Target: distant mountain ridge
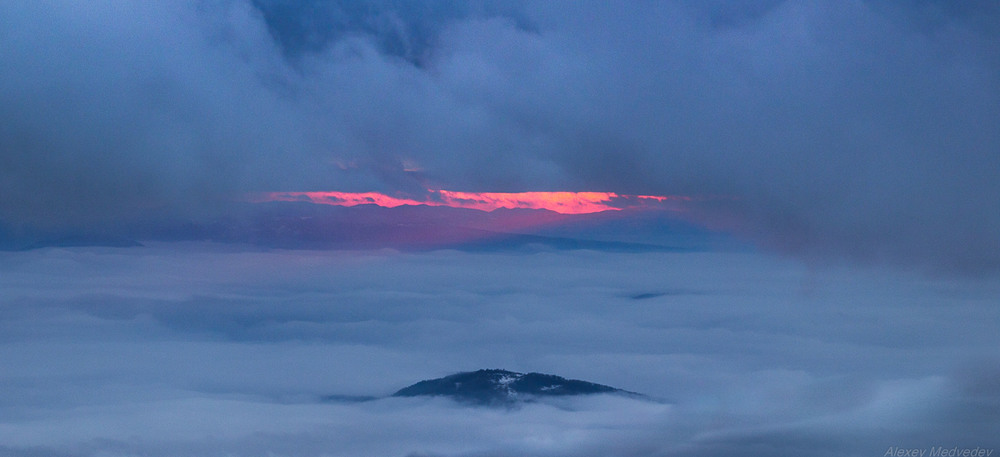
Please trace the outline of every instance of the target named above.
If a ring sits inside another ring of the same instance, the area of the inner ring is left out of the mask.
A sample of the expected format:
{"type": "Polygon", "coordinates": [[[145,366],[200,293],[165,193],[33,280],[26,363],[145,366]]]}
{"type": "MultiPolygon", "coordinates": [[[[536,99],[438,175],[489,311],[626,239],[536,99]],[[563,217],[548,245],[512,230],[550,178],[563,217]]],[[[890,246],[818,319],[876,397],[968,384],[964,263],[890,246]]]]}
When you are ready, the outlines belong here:
{"type": "Polygon", "coordinates": [[[43,230],[0,222],[0,250],[24,250],[52,246],[137,246],[146,241],[202,241],[286,249],[366,250],[387,248],[408,251],[451,249],[467,251],[534,251],[540,249],[570,250],[581,249],[616,252],[691,252],[718,245],[718,236],[707,230],[682,221],[669,211],[609,211],[587,214],[563,214],[541,209],[498,209],[494,211],[421,205],[388,208],[375,205],[345,207],[299,202],[266,202],[262,203],[234,203],[227,211],[218,215],[186,218],[150,210],[150,214],[138,215],[130,222],[110,225],[94,232],[79,232],[71,228],[43,230]]]}
{"type": "Polygon", "coordinates": [[[461,402],[491,406],[503,406],[534,400],[541,397],[555,397],[597,394],[614,394],[632,397],[644,397],[643,395],[604,385],[547,374],[537,373],[522,373],[499,369],[483,369],[475,371],[458,373],[440,378],[421,381],[395,392],[393,397],[440,396],[447,397],[461,402]]]}

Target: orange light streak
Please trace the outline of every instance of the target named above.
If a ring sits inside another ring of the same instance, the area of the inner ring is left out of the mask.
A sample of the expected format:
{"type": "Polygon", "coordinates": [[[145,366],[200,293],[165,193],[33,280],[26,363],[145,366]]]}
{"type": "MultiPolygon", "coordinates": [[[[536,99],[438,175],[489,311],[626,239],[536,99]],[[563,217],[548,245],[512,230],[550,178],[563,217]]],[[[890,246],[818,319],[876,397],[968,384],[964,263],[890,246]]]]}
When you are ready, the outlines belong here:
{"type": "Polygon", "coordinates": [[[411,205],[443,206],[491,211],[502,208],[544,209],[563,214],[582,214],[620,210],[625,208],[652,206],[662,207],[665,203],[673,201],[689,201],[690,197],[676,196],[621,195],[609,192],[559,192],[483,193],[440,190],[429,190],[428,198],[424,200],[395,197],[376,192],[353,193],[328,191],[320,192],[275,192],[259,194],[250,199],[255,202],[278,201],[305,201],[317,204],[348,206],[371,204],[387,207],[411,205]]]}
{"type": "Polygon", "coordinates": [[[406,205],[421,205],[433,203],[402,198],[398,198],[375,192],[354,193],[342,192],[324,192],[274,192],[262,194],[250,200],[256,202],[279,201],[305,201],[317,204],[323,204],[339,206],[352,206],[370,204],[386,207],[394,207],[406,205]]]}
{"type": "Polygon", "coordinates": [[[490,211],[500,208],[514,208],[545,209],[565,214],[582,214],[621,209],[609,205],[612,198],[616,198],[618,194],[602,192],[534,192],[512,193],[485,193],[457,192],[441,190],[436,191],[444,203],[449,206],[476,209],[490,211]]]}

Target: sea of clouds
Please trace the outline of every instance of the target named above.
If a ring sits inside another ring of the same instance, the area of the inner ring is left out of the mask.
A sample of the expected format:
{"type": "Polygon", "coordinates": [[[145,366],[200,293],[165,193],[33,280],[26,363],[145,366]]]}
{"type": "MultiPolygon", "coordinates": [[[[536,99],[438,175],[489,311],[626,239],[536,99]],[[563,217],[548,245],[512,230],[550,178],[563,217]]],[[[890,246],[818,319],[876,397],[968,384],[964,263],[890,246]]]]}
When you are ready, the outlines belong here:
{"type": "Polygon", "coordinates": [[[505,253],[256,250],[209,244],[156,244],[139,248],[56,248],[0,253],[0,454],[12,456],[493,456],[536,455],[701,456],[724,455],[793,456],[882,456],[891,448],[1000,448],[1000,338],[998,334],[1000,283],[996,278],[937,277],[877,268],[817,267],[753,252],[627,253],[564,251],[505,253]],[[323,400],[328,396],[385,396],[418,380],[481,368],[537,371],[601,383],[649,395],[654,401],[602,395],[529,404],[513,409],[472,408],[440,398],[386,398],[362,402],[323,400]]]}

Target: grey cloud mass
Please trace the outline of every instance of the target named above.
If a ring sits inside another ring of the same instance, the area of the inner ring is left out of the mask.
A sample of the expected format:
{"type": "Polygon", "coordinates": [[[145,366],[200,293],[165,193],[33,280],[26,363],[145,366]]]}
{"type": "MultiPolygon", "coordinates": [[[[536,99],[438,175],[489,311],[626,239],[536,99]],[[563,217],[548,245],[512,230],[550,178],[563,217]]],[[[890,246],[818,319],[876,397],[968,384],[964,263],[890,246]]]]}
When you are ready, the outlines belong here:
{"type": "Polygon", "coordinates": [[[818,269],[753,253],[670,253],[614,254],[589,251],[473,254],[445,250],[431,253],[296,251],[245,251],[226,246],[165,244],[138,248],[73,248],[0,253],[0,386],[0,454],[11,456],[516,456],[881,456],[891,447],[999,448],[1000,407],[997,280],[940,278],[876,269],[818,269]],[[386,395],[416,381],[483,366],[557,373],[649,394],[661,402],[599,396],[530,404],[514,409],[470,408],[441,399],[396,398],[357,403],[321,401],[325,395],[386,395]]]}
{"type": "Polygon", "coordinates": [[[1,11],[0,46],[0,224],[8,233],[39,227],[97,231],[156,212],[173,218],[224,211],[228,200],[251,190],[329,190],[421,193],[429,187],[473,191],[592,190],[637,194],[725,195],[732,198],[699,216],[778,249],[818,258],[842,257],[978,271],[1000,266],[1000,188],[995,177],[1000,158],[1000,12],[995,2],[898,1],[714,2],[337,2],[219,1],[77,2],[47,0],[12,4],[1,11]]]}

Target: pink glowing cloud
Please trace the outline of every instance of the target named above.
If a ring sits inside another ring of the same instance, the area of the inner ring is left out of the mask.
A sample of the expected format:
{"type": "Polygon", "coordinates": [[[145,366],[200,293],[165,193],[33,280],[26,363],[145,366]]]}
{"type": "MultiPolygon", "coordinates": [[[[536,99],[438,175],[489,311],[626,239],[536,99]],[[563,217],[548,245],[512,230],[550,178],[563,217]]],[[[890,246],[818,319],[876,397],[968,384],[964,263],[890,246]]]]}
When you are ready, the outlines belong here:
{"type": "Polygon", "coordinates": [[[395,207],[405,205],[443,206],[491,211],[502,208],[511,209],[543,209],[563,214],[584,214],[650,206],[674,210],[679,210],[678,202],[690,201],[690,197],[674,196],[622,195],[608,192],[540,192],[502,193],[487,192],[483,193],[440,190],[429,190],[428,198],[421,200],[397,197],[375,192],[354,193],[329,191],[315,192],[274,192],[259,194],[250,200],[258,202],[275,201],[305,201],[313,203],[341,206],[351,206],[371,204],[387,207],[395,207]]]}

